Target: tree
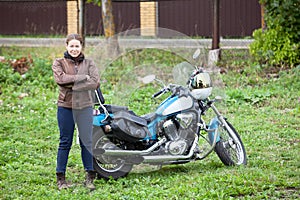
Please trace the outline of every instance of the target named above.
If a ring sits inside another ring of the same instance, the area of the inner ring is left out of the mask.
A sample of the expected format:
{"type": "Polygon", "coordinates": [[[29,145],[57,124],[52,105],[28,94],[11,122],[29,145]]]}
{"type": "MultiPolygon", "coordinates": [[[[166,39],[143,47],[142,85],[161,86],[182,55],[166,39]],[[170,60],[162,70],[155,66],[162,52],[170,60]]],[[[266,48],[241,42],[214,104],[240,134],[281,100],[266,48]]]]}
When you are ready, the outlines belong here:
{"type": "Polygon", "coordinates": [[[264,6],[265,12],[264,19],[266,23],[266,28],[254,31],[253,35],[255,40],[250,47],[250,51],[252,55],[263,64],[270,64],[276,66],[286,66],[288,65],[292,67],[300,64],[300,23],[299,19],[300,17],[300,0],[290,0],[286,1],[276,0],[260,0],[260,3],[264,6]]]}
{"type": "Polygon", "coordinates": [[[108,51],[109,55],[114,55],[119,54],[119,47],[115,29],[115,25],[114,20],[112,8],[112,0],[87,0],[88,3],[93,3],[99,6],[101,6],[102,10],[102,15],[103,25],[105,37],[107,39],[108,45],[108,51]]]}

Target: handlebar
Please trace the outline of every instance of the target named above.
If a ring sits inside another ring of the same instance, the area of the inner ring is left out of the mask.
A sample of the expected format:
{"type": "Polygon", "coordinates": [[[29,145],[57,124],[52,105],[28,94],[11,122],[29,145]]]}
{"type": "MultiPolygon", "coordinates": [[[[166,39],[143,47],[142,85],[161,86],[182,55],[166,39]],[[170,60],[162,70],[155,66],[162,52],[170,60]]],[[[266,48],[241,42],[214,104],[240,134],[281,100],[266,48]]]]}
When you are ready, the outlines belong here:
{"type": "Polygon", "coordinates": [[[152,98],[155,98],[160,95],[164,92],[164,90],[160,90],[160,91],[152,95],[152,98]]]}
{"type": "Polygon", "coordinates": [[[151,96],[153,97],[151,98],[155,98],[167,92],[171,92],[169,91],[173,92],[176,91],[176,88],[181,87],[182,87],[182,86],[175,84],[169,84],[168,86],[164,86],[164,88],[163,88],[159,91],[151,96]]]}
{"type": "Polygon", "coordinates": [[[152,98],[155,98],[169,91],[170,89],[167,87],[166,87],[162,89],[156,93],[152,95],[152,98]]]}

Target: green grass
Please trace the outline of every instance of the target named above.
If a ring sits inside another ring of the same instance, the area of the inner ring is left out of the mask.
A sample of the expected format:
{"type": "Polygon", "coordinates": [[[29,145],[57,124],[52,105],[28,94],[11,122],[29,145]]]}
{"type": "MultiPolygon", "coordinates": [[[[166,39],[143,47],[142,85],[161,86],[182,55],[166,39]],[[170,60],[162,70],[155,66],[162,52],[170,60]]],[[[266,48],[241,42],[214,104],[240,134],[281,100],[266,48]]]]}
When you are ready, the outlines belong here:
{"type": "MultiPolygon", "coordinates": [[[[1,114],[0,127],[0,199],[300,199],[300,159],[299,155],[300,145],[300,105],[300,71],[299,67],[286,71],[279,72],[279,78],[268,78],[268,74],[263,70],[247,60],[244,53],[237,53],[234,62],[230,59],[222,61],[221,66],[227,69],[227,73],[222,75],[223,80],[226,84],[227,104],[226,116],[239,132],[244,143],[248,156],[248,165],[244,167],[227,167],[223,165],[216,155],[212,154],[204,160],[180,165],[163,166],[160,170],[152,170],[147,166],[135,167],[134,171],[124,178],[117,180],[95,180],[97,189],[90,193],[83,185],[84,173],[80,156],[80,147],[74,143],[70,154],[67,172],[67,178],[75,184],[72,188],[62,191],[57,190],[55,179],[56,156],[59,137],[56,118],[56,106],[57,90],[52,78],[51,64],[53,58],[61,55],[63,51],[58,49],[36,48],[27,49],[19,48],[1,48],[2,55],[11,59],[31,54],[34,60],[34,64],[25,79],[18,75],[13,74],[7,63],[0,63],[0,89],[2,93],[0,97],[0,110],[1,114]],[[27,93],[28,97],[18,98],[21,93],[27,93]]],[[[152,59],[158,54],[153,53],[146,53],[136,62],[140,65],[150,62],[159,62],[152,59]]],[[[134,98],[145,98],[153,93],[146,87],[141,94],[134,94],[134,98]]],[[[158,58],[164,60],[165,66],[172,66],[171,55],[167,54],[158,58]]],[[[105,97],[109,98],[113,94],[105,88],[103,83],[105,97]]],[[[140,104],[132,104],[133,108],[138,109],[140,104]]],[[[151,106],[146,107],[142,112],[146,112],[151,106]]],[[[114,75],[107,75],[108,80],[114,75]]]]}

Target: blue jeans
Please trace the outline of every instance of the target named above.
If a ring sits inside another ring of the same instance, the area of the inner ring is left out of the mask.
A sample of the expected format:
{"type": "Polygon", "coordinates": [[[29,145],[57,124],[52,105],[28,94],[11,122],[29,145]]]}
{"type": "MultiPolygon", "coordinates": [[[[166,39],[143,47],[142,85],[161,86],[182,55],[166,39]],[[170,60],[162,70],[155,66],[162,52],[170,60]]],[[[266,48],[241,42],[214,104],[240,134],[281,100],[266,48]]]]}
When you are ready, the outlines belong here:
{"type": "Polygon", "coordinates": [[[75,109],[60,107],[58,107],[57,113],[57,117],[60,134],[58,151],[57,156],[57,164],[56,173],[65,173],[68,160],[68,156],[71,148],[74,134],[75,124],[77,124],[79,134],[79,138],[81,150],[81,156],[84,168],[87,171],[94,171],[93,166],[92,143],[92,132],[93,114],[92,116],[93,108],[89,107],[82,109],[75,109]]]}

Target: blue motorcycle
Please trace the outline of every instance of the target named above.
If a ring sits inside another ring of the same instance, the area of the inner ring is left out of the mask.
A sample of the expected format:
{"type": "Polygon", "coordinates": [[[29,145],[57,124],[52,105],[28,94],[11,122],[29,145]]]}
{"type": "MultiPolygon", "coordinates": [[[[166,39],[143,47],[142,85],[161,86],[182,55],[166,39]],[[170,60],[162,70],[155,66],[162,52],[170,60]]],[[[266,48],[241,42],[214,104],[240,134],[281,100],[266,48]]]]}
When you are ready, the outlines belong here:
{"type": "Polygon", "coordinates": [[[112,178],[116,179],[126,176],[132,169],[134,165],[144,164],[157,165],[181,164],[189,162],[203,159],[213,152],[216,152],[221,161],[226,165],[246,165],[247,161],[246,152],[242,141],[236,130],[218,110],[214,104],[220,102],[221,98],[217,96],[213,99],[208,98],[211,96],[213,88],[210,73],[187,62],[184,62],[174,67],[173,71],[182,77],[187,76],[185,80],[186,85],[182,84],[173,84],[165,85],[153,75],[148,75],[143,78],[144,82],[158,81],[162,86],[161,90],[151,96],[157,98],[169,94],[165,100],[163,100],[154,112],[141,116],[139,116],[125,106],[120,106],[103,104],[97,91],[95,92],[98,99],[98,107],[95,111],[94,120],[93,146],[94,164],[94,168],[98,174],[98,177],[107,179],[112,178]],[[213,116],[206,125],[204,117],[208,110],[212,110],[213,116]]]}

